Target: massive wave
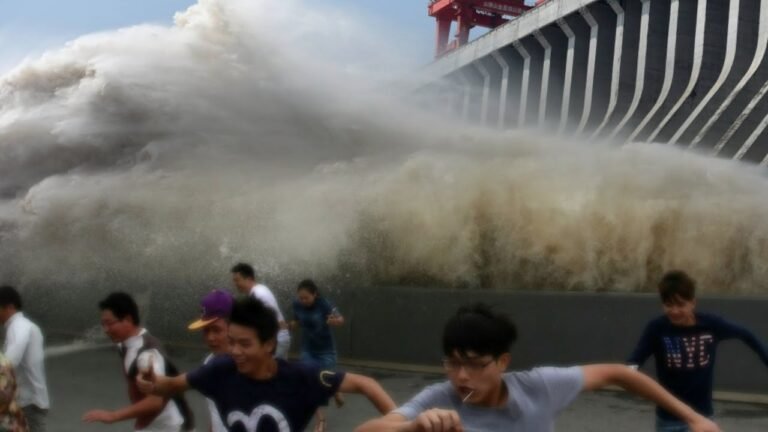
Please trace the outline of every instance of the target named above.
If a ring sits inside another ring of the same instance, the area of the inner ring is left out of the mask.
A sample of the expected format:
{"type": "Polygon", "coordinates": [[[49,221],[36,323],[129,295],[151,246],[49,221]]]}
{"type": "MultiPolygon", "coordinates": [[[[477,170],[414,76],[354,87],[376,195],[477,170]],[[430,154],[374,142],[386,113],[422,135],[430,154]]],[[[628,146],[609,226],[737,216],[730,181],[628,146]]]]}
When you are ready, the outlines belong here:
{"type": "Polygon", "coordinates": [[[591,144],[534,134],[502,132],[467,126],[418,109],[392,72],[405,69],[394,48],[367,38],[352,18],[291,1],[204,0],[176,16],[173,27],[141,26],[82,37],[37,59],[28,60],[0,78],[0,278],[20,285],[103,291],[161,286],[202,289],[227,282],[229,265],[241,260],[253,262],[268,282],[290,286],[305,276],[349,286],[407,284],[444,287],[634,291],[651,289],[662,272],[675,267],[690,271],[705,292],[764,292],[768,278],[768,181],[757,167],[687,153],[668,146],[591,144]]]}

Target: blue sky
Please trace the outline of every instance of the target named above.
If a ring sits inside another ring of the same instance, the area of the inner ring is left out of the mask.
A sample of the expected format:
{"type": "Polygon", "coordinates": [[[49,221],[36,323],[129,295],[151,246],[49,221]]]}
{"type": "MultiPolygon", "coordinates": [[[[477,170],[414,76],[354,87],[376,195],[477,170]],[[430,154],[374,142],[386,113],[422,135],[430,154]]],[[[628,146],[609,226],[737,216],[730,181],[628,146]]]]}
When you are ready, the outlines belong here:
{"type": "MultiPolygon", "coordinates": [[[[0,0],[0,73],[8,70],[27,56],[36,56],[48,49],[55,48],[81,35],[93,32],[108,30],[141,23],[171,24],[174,12],[185,9],[197,1],[191,0],[0,0]]],[[[390,29],[396,40],[409,40],[405,47],[411,57],[423,57],[426,64],[431,58],[434,33],[434,23],[426,14],[426,0],[304,0],[316,4],[339,7],[365,17],[375,23],[378,28],[390,29]]]]}

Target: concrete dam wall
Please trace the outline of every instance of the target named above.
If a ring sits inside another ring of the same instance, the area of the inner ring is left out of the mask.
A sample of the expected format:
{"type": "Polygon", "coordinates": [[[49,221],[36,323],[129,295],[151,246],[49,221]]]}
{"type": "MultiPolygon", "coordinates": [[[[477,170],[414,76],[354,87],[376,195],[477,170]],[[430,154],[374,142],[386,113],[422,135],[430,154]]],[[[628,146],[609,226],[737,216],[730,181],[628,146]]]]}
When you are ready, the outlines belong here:
{"type": "Polygon", "coordinates": [[[521,128],[544,128],[589,139],[609,139],[619,142],[641,141],[673,144],[728,158],[768,164],[766,129],[768,122],[768,58],[768,0],[552,0],[464,46],[445,55],[424,69],[422,94],[440,93],[453,112],[467,121],[504,129],[521,128]]]}

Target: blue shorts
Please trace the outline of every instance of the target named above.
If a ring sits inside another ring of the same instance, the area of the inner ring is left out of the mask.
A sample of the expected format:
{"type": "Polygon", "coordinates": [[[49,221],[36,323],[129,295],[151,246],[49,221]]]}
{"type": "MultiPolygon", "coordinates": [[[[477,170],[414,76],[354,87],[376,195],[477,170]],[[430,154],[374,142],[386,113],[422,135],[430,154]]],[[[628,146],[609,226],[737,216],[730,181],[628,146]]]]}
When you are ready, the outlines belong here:
{"type": "Polygon", "coordinates": [[[313,353],[306,351],[302,350],[300,356],[300,361],[312,364],[319,368],[323,370],[336,370],[337,357],[336,353],[313,353]]]}

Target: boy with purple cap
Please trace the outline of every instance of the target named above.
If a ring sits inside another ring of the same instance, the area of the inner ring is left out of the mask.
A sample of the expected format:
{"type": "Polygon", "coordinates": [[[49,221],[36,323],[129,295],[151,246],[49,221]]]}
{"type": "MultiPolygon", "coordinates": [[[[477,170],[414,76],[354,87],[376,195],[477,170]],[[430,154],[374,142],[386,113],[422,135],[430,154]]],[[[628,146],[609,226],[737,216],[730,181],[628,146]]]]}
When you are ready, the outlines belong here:
{"type": "MultiPolygon", "coordinates": [[[[205,342],[211,352],[202,363],[206,364],[216,356],[228,354],[228,321],[234,300],[233,296],[229,293],[221,290],[215,289],[201,299],[202,314],[200,318],[188,326],[188,330],[202,330],[205,342]]],[[[227,432],[215,403],[209,399],[206,399],[210,416],[210,432],[227,432]]]]}

